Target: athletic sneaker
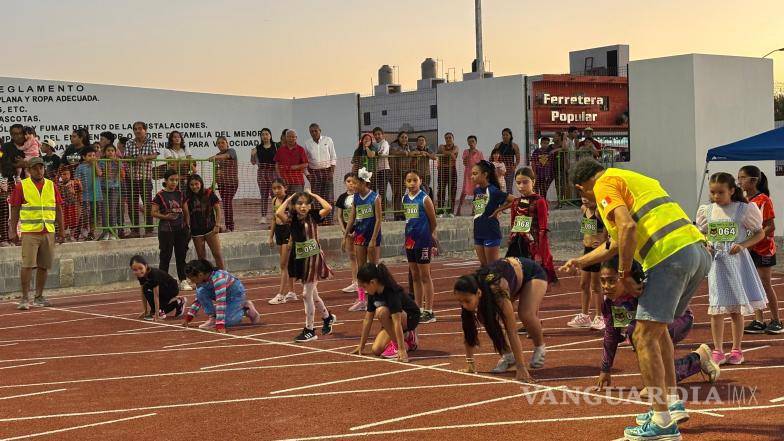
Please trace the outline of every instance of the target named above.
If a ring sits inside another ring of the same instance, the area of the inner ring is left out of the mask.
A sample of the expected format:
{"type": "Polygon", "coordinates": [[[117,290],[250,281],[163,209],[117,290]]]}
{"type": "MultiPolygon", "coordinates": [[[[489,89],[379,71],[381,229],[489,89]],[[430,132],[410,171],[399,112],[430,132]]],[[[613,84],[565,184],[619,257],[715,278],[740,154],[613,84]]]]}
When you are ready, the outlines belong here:
{"type": "Polygon", "coordinates": [[[406,333],[404,340],[408,351],[415,351],[418,347],[418,337],[415,330],[411,330],[406,333]]]}
{"type": "Polygon", "coordinates": [[[358,288],[357,282],[353,282],[352,284],[348,286],[341,289],[341,291],[349,293],[350,292],[356,292],[358,288]]]}
{"type": "Polygon", "coordinates": [[[596,315],[593,321],[590,326],[591,329],[601,331],[605,329],[605,324],[604,319],[600,315],[596,315]]]}
{"type": "Polygon", "coordinates": [[[161,320],[165,319],[167,317],[166,313],[162,310],[159,310],[158,313],[158,318],[161,320]]]}
{"type": "Polygon", "coordinates": [[[301,343],[317,340],[318,338],[315,332],[315,330],[311,329],[303,328],[302,332],[296,337],[293,341],[301,343]]]}
{"type": "Polygon", "coordinates": [[[29,303],[26,301],[20,301],[17,307],[18,310],[29,310],[30,308],[29,303]]]}
{"type": "Polygon", "coordinates": [[[328,317],[323,319],[322,334],[323,335],[328,335],[332,333],[333,329],[333,325],[336,321],[336,316],[330,313],[328,317]]]}
{"type": "Polygon", "coordinates": [[[648,421],[643,426],[637,426],[627,427],[624,432],[625,439],[629,441],[647,441],[651,440],[660,441],[679,441],[682,439],[677,424],[673,420],[667,427],[660,427],[652,421],[648,421]]]}
{"type": "Polygon", "coordinates": [[[286,296],[280,293],[268,301],[268,303],[274,305],[286,303],[286,296]]]}
{"type": "Polygon", "coordinates": [[[383,358],[390,359],[396,358],[398,355],[398,348],[396,342],[392,339],[388,344],[384,351],[380,356],[383,358]]]}
{"type": "Polygon", "coordinates": [[[720,368],[718,364],[712,360],[711,351],[708,345],[702,343],[694,352],[700,355],[700,364],[702,373],[707,377],[710,383],[714,383],[719,378],[720,372],[720,368]]]}
{"type": "Polygon", "coordinates": [[[766,325],[763,323],[756,320],[752,320],[744,329],[744,334],[761,334],[765,333],[766,329],[766,325]]]}
{"type": "Polygon", "coordinates": [[[432,323],[436,322],[436,317],[432,311],[428,311],[426,310],[421,313],[420,323],[426,324],[427,323],[432,323]]]}
{"type": "Polygon", "coordinates": [[[546,350],[544,343],[542,346],[534,347],[533,353],[529,364],[531,368],[538,369],[544,366],[546,350]]]}
{"type": "Polygon", "coordinates": [[[491,371],[493,373],[503,373],[509,370],[513,366],[515,365],[515,361],[513,353],[510,352],[503,355],[496,365],[491,371]]]}
{"type": "Polygon", "coordinates": [[[298,299],[297,295],[293,292],[288,292],[284,298],[285,302],[293,301],[297,301],[298,299]]]}
{"type": "Polygon", "coordinates": [[[199,329],[212,330],[214,330],[216,325],[215,326],[216,319],[215,321],[215,317],[209,317],[207,321],[198,326],[199,329]]]}
{"type": "Polygon", "coordinates": [[[188,291],[193,290],[193,288],[188,281],[189,280],[182,280],[179,286],[181,291],[188,291]]]}
{"type": "MultiPolygon", "coordinates": [[[[669,413],[673,421],[677,424],[681,424],[687,422],[690,418],[685,408],[685,404],[682,400],[678,400],[668,406],[669,413]]],[[[636,420],[637,426],[642,426],[652,421],[653,414],[653,410],[650,410],[646,413],[637,415],[636,420]]]]}
{"type": "Polygon", "coordinates": [[[765,333],[773,335],[774,334],[780,334],[784,333],[784,327],[780,321],[774,321],[772,320],[767,326],[765,330],[765,333]]]}
{"type": "Polygon", "coordinates": [[[184,297],[177,297],[177,305],[175,310],[175,314],[174,318],[176,319],[181,317],[185,314],[186,310],[186,302],[184,297]]]}
{"type": "Polygon", "coordinates": [[[347,310],[351,312],[366,311],[366,302],[358,300],[358,301],[354,303],[351,307],[347,308],[349,309],[347,310]]]}
{"type": "Polygon", "coordinates": [[[742,351],[737,349],[733,349],[735,350],[732,350],[727,360],[727,363],[733,365],[738,365],[742,364],[745,360],[743,356],[742,351]]]}
{"type": "Polygon", "coordinates": [[[567,326],[575,328],[590,328],[592,324],[590,317],[586,314],[578,313],[572,320],[567,323],[567,326]]]}
{"type": "Polygon", "coordinates": [[[45,307],[49,307],[52,305],[51,304],[46,297],[42,296],[40,297],[36,297],[33,302],[34,306],[45,307]]]}
{"type": "Polygon", "coordinates": [[[713,350],[711,354],[711,358],[714,362],[720,366],[726,363],[727,361],[727,356],[725,353],[713,350]]]}

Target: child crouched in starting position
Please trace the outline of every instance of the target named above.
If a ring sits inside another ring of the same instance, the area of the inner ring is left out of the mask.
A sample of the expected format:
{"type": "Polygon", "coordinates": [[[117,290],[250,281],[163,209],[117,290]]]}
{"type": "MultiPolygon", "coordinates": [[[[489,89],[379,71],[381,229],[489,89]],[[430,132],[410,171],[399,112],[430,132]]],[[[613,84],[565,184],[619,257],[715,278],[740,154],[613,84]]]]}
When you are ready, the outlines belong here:
{"type": "Polygon", "coordinates": [[[187,327],[202,307],[209,317],[207,321],[199,326],[200,329],[215,330],[220,333],[226,333],[226,326],[234,326],[239,324],[246,315],[254,325],[260,323],[260,314],[255,308],[252,302],[246,298],[246,289],[238,278],[224,270],[219,269],[210,262],[204,259],[189,261],[185,267],[185,272],[188,279],[196,287],[196,297],[185,318],[183,326],[187,327]]]}

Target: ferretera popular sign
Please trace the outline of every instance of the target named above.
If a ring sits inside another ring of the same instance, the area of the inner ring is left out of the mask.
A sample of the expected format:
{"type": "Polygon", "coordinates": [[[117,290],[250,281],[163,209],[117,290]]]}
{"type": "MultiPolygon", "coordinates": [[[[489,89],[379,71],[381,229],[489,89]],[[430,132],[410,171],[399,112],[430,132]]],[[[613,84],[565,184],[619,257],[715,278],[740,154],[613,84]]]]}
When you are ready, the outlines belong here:
{"type": "MultiPolygon", "coordinates": [[[[605,98],[600,96],[561,96],[544,93],[542,97],[542,104],[550,106],[604,106],[605,102],[605,98]]],[[[599,113],[584,110],[579,112],[565,112],[561,110],[550,110],[550,122],[560,122],[570,124],[576,122],[596,122],[599,113]]]]}

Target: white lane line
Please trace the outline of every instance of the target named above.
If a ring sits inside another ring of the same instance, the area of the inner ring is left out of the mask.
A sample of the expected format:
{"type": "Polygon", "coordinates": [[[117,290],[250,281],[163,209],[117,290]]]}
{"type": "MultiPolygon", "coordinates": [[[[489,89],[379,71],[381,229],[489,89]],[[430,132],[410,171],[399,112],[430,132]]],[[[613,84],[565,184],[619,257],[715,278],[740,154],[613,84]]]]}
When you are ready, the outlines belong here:
{"type": "Polygon", "coordinates": [[[5,327],[1,327],[0,330],[21,328],[42,326],[51,325],[81,321],[90,320],[95,320],[102,319],[99,317],[89,317],[87,318],[83,318],[66,320],[49,322],[42,323],[38,323],[23,325],[11,326],[5,327]]]}
{"type": "MultiPolygon", "coordinates": [[[[257,359],[247,360],[203,367],[199,369],[206,370],[227,367],[260,362],[285,358],[289,358],[299,356],[315,354],[317,352],[309,351],[301,352],[257,359]]],[[[326,350],[330,353],[336,353],[345,355],[349,355],[338,351],[340,349],[356,348],[358,344],[352,344],[326,350]]],[[[301,346],[302,349],[314,349],[316,348],[301,346]]]]}
{"type": "Polygon", "coordinates": [[[18,365],[8,366],[4,366],[0,367],[0,370],[7,369],[17,368],[24,367],[39,365],[45,364],[47,362],[38,362],[36,363],[31,363],[18,365]]]}
{"type": "Polygon", "coordinates": [[[0,400],[6,400],[10,399],[26,397],[35,396],[53,393],[62,392],[68,390],[64,388],[62,389],[58,389],[46,391],[32,393],[16,395],[3,397],[0,397],[0,400]]]}
{"type": "Polygon", "coordinates": [[[353,431],[365,429],[415,418],[422,416],[430,415],[477,406],[526,396],[548,391],[548,389],[539,389],[522,393],[494,398],[470,403],[446,407],[394,418],[375,422],[358,426],[351,427],[349,430],[353,431]]]}
{"type": "Polygon", "coordinates": [[[576,291],[574,292],[570,292],[555,294],[545,294],[545,299],[555,297],[570,295],[580,294],[580,291],[576,291]]]}
{"type": "Polygon", "coordinates": [[[7,438],[2,439],[1,441],[8,441],[24,439],[55,434],[75,430],[105,425],[138,419],[157,415],[155,412],[147,414],[124,418],[82,425],[42,432],[7,438]]]}
{"type": "MultiPolygon", "coordinates": [[[[775,365],[769,366],[746,366],[730,368],[726,368],[722,367],[721,372],[724,374],[735,371],[770,369],[777,369],[784,368],[784,365],[775,365]]],[[[597,375],[589,375],[587,376],[559,377],[553,378],[542,378],[538,381],[564,381],[590,379],[596,379],[597,375]]],[[[638,372],[636,373],[612,374],[613,377],[634,377],[642,375],[638,372]]]]}
{"type": "MultiPolygon", "coordinates": [[[[112,333],[75,336],[57,337],[36,338],[28,339],[20,339],[0,341],[0,343],[17,343],[30,342],[53,341],[76,339],[96,338],[116,337],[130,335],[135,335],[131,333],[119,334],[115,332],[112,333]]],[[[172,330],[168,330],[149,331],[144,334],[161,333],[166,332],[170,333],[172,330]]],[[[126,318],[115,316],[114,319],[121,319],[126,320],[126,318]]],[[[75,313],[83,313],[80,311],[71,311],[75,313]]],[[[84,314],[90,314],[89,312],[84,314]]]]}
{"type": "Polygon", "coordinates": [[[141,331],[150,330],[154,330],[159,329],[153,326],[145,326],[145,327],[129,329],[116,331],[118,333],[134,332],[141,331]]]}
{"type": "Polygon", "coordinates": [[[743,353],[745,353],[761,349],[768,348],[771,346],[769,345],[765,345],[761,346],[748,349],[743,349],[743,353]]]}
{"type": "MultiPolygon", "coordinates": [[[[600,338],[596,338],[582,341],[572,342],[561,344],[549,346],[546,347],[548,350],[561,347],[572,346],[587,343],[598,341],[602,341],[605,339],[602,337],[600,338]]],[[[588,349],[594,349],[592,348],[585,348],[588,349]]]]}
{"type": "MultiPolygon", "coordinates": [[[[274,395],[313,388],[344,383],[372,378],[377,378],[379,377],[406,373],[425,369],[430,366],[417,366],[413,368],[387,372],[369,375],[365,375],[337,380],[301,386],[281,390],[271,391],[269,395],[274,395]]],[[[442,364],[431,365],[436,367],[448,365],[450,363],[440,363],[442,364]]]]}
{"type": "Polygon", "coordinates": [[[776,403],[784,401],[784,396],[780,397],[773,399],[770,400],[771,403],[776,403]]]}
{"type": "Polygon", "coordinates": [[[2,343],[4,344],[0,344],[0,347],[11,346],[19,344],[17,343],[2,343]]]}

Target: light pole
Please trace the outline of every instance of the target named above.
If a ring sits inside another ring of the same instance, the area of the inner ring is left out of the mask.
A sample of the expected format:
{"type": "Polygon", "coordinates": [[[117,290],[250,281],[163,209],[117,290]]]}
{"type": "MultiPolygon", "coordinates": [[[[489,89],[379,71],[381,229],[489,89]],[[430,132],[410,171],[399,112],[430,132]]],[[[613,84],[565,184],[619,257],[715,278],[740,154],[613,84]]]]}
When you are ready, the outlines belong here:
{"type": "Polygon", "coordinates": [[[475,13],[476,51],[477,71],[479,75],[479,79],[483,79],[485,71],[484,65],[483,54],[482,29],[482,19],[481,0],[475,0],[475,13]]]}
{"type": "Polygon", "coordinates": [[[780,49],[775,49],[769,52],[760,58],[765,58],[774,53],[775,52],[780,52],[778,51],[784,52],[784,48],[778,48],[780,49]]]}

